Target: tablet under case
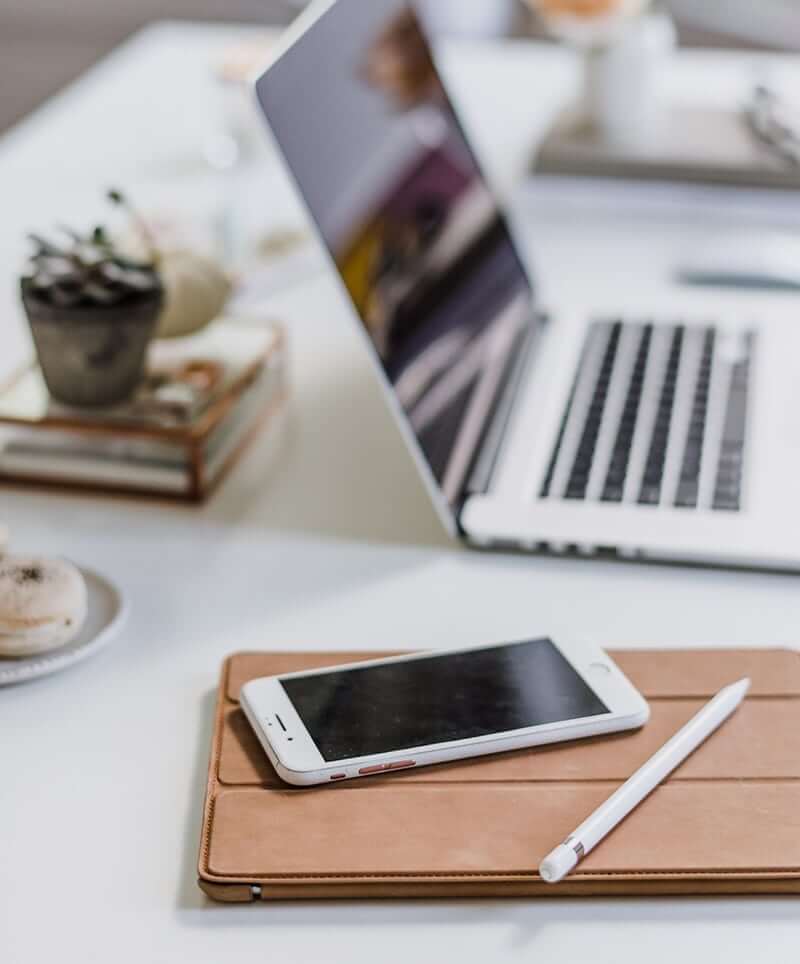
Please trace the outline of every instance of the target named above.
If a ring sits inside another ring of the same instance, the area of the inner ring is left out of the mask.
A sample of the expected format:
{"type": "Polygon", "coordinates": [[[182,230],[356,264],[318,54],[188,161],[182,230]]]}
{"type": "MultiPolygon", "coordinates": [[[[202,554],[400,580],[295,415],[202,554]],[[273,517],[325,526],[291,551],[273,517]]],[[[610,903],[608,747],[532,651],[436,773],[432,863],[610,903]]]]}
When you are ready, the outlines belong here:
{"type": "Polygon", "coordinates": [[[374,658],[388,653],[241,653],[224,663],[217,705],[199,857],[199,885],[210,897],[223,901],[322,898],[540,897],[610,895],[800,893],[800,655],[786,650],[620,651],[612,656],[651,704],[652,718],[643,730],[303,790],[289,788],[278,779],[237,704],[241,685],[251,678],[374,658]],[[749,695],[736,714],[584,860],[568,879],[558,885],[546,885],[535,871],[542,857],[561,841],[721,687],[748,674],[754,681],[749,695]]]}

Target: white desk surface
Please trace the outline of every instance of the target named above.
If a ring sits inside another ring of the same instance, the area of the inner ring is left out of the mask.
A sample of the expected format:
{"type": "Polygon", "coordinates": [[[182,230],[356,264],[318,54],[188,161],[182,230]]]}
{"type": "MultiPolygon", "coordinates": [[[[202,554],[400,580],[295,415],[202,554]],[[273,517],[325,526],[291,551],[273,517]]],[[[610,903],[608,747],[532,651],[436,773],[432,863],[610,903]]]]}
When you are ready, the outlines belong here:
{"type": "MultiPolygon", "coordinates": [[[[206,902],[195,886],[195,865],[211,716],[210,696],[222,657],[240,648],[455,646],[542,632],[595,639],[608,646],[796,645],[800,636],[800,594],[796,577],[479,554],[457,549],[444,537],[383,406],[341,299],[329,279],[321,275],[272,299],[269,310],[287,322],[293,339],[295,399],[280,468],[266,473],[266,447],[256,446],[214,501],[202,509],[0,489],[0,518],[12,525],[16,547],[67,554],[110,575],[131,599],[132,615],[122,637],[102,655],[66,674],[0,693],[0,959],[6,964],[58,961],[296,961],[441,960],[465,962],[556,960],[600,964],[686,960],[790,960],[800,940],[797,903],[789,899],[355,903],[225,907],[206,902]]],[[[120,184],[143,194],[157,185],[188,198],[202,179],[194,155],[208,120],[208,61],[243,30],[163,23],[142,33],[0,142],[0,306],[0,369],[10,368],[27,348],[13,292],[23,230],[80,215],[95,201],[99,185],[120,184]]],[[[550,301],[568,296],[579,277],[584,295],[609,298],[631,287],[657,307],[676,294],[666,278],[671,259],[685,241],[724,235],[732,219],[672,209],[657,226],[648,218],[567,213],[530,198],[537,230],[527,233],[550,301]]],[[[464,109],[495,177],[507,188],[521,170],[527,149],[574,84],[574,66],[561,51],[518,45],[448,48],[445,57],[464,109]]],[[[683,54],[670,82],[695,97],[738,98],[750,80],[749,60],[726,54],[683,54]]],[[[771,215],[737,222],[738,233],[758,232],[771,215]]],[[[277,192],[284,183],[270,161],[263,170],[277,192]]],[[[758,309],[759,298],[740,299],[736,310],[758,309]]]]}

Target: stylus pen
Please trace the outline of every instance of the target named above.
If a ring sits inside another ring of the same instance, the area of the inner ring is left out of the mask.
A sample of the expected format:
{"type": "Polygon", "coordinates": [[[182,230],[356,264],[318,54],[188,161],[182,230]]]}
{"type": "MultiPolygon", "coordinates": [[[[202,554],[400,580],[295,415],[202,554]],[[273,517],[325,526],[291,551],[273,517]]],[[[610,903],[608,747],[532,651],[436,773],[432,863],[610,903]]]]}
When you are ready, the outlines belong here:
{"type": "Polygon", "coordinates": [[[746,678],[723,689],[620,787],[561,844],[552,851],[540,864],[539,871],[543,880],[549,883],[557,883],[567,876],[583,858],[587,855],[680,764],[687,758],[724,722],[730,717],[743,700],[750,687],[750,679],[746,678]]]}

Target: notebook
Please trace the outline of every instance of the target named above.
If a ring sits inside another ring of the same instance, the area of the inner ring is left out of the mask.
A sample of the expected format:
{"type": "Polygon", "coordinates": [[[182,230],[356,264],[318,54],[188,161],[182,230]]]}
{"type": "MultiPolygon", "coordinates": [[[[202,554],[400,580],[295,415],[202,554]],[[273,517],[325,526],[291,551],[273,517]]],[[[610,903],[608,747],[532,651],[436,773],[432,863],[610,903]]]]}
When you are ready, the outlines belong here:
{"type": "Polygon", "coordinates": [[[654,136],[638,144],[625,144],[606,139],[600,131],[559,124],[550,132],[537,152],[533,168],[539,174],[675,181],[757,188],[796,189],[800,184],[800,168],[758,139],[749,129],[739,111],[716,108],[691,108],[683,106],[668,110],[663,124],[654,136]]]}

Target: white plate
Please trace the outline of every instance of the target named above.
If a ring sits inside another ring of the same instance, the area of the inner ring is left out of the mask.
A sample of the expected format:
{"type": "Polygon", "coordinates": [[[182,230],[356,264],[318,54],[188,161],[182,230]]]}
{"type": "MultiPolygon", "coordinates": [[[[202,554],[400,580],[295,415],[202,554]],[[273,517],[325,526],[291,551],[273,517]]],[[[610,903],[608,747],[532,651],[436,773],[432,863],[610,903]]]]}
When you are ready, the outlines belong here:
{"type": "Polygon", "coordinates": [[[67,668],[89,657],[106,645],[117,633],[123,624],[127,614],[127,605],[118,589],[98,574],[80,567],[86,583],[88,595],[88,608],[86,621],[78,637],[68,644],[48,653],[16,659],[0,658],[0,686],[10,685],[45,676],[67,668]]]}

